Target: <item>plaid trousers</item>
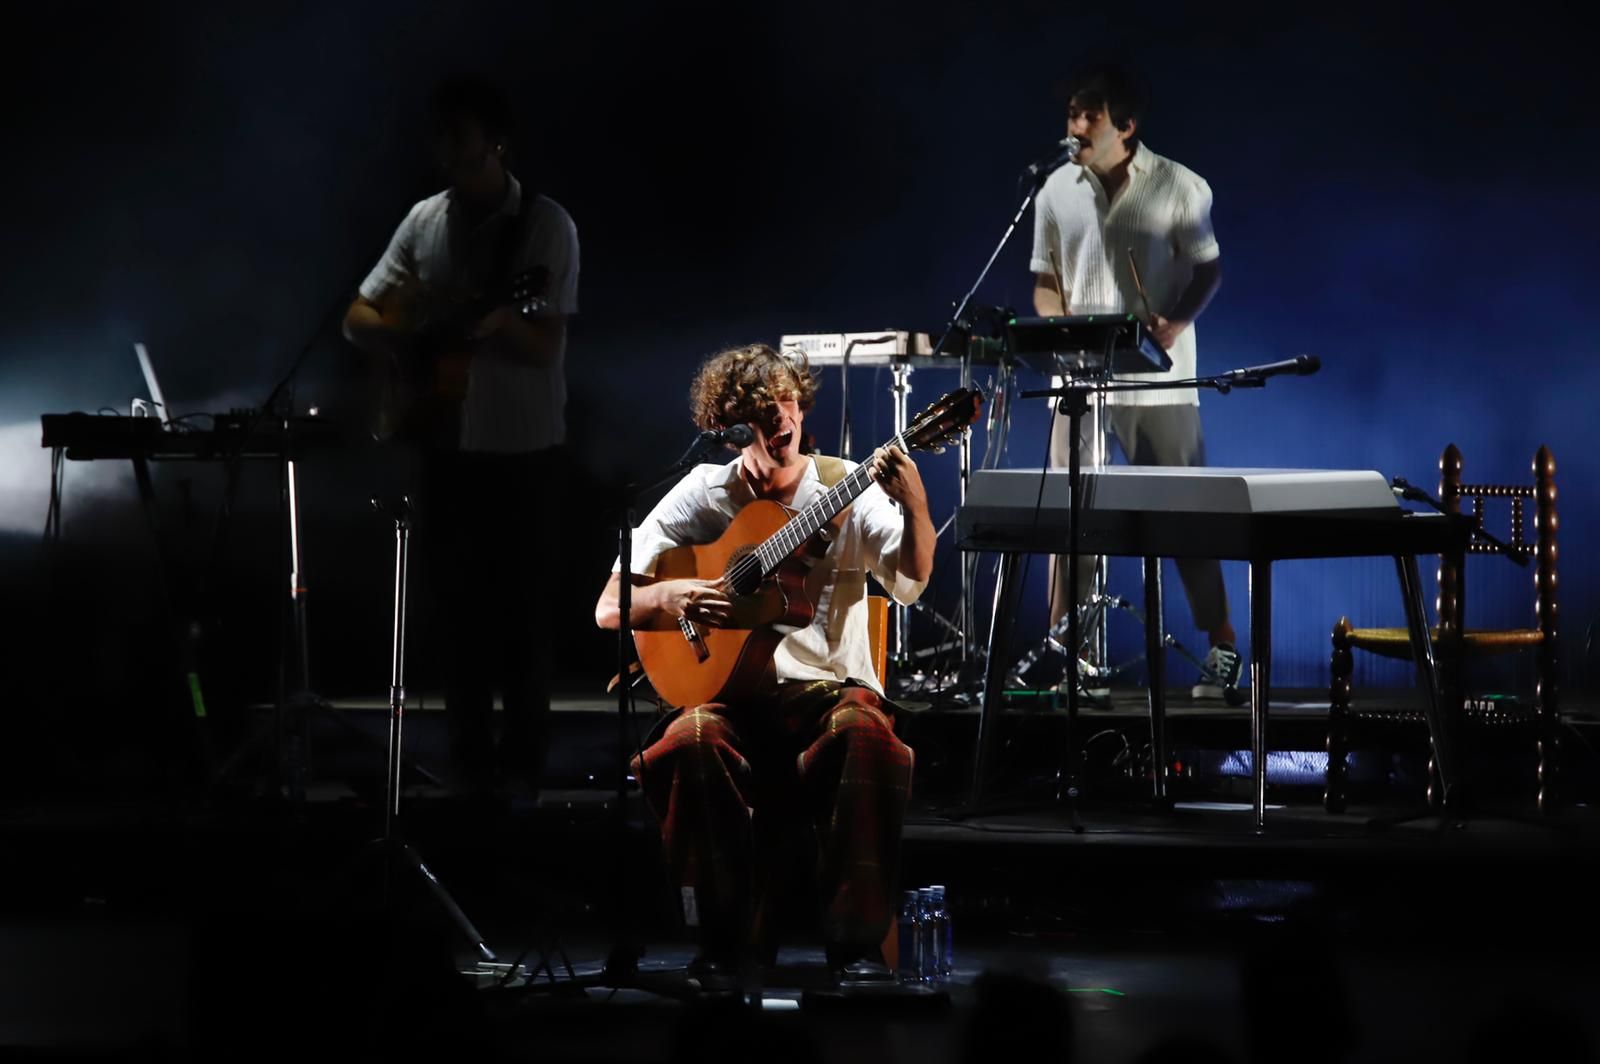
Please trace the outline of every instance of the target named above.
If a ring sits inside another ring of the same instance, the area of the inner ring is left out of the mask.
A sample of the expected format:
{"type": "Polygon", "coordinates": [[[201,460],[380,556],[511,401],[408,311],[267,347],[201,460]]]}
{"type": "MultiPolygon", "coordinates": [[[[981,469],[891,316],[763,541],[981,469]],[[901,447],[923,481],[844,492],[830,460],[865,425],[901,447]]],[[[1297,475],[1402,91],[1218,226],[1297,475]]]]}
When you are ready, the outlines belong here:
{"type": "Polygon", "coordinates": [[[893,733],[893,707],[871,689],[852,682],[812,681],[780,683],[769,696],[735,707],[712,703],[679,712],[633,762],[633,770],[660,822],[666,862],[680,886],[693,889],[706,949],[734,949],[762,934],[777,856],[795,841],[795,826],[814,831],[825,936],[829,942],[868,947],[881,942],[894,916],[896,866],[904,814],[910,791],[914,753],[893,733]]]}

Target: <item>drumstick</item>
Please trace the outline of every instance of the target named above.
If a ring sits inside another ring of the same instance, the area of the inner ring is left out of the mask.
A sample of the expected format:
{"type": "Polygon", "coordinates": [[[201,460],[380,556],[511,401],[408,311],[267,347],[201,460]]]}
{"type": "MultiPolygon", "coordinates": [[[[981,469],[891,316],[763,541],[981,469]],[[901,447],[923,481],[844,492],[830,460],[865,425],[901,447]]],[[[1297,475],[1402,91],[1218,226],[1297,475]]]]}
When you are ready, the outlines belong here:
{"type": "Polygon", "coordinates": [[[1127,254],[1136,288],[1144,305],[1149,321],[1153,323],[1156,316],[1151,307],[1147,293],[1142,283],[1133,248],[1128,247],[1127,254]]]}

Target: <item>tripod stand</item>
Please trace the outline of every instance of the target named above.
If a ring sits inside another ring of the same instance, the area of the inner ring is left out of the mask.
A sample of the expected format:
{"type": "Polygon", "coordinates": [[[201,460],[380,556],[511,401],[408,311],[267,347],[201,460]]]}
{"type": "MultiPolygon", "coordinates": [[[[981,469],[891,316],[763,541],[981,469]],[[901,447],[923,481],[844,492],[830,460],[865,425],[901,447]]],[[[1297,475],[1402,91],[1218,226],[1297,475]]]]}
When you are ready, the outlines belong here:
{"type": "Polygon", "coordinates": [[[396,530],[392,669],[389,696],[388,757],[386,763],[382,836],[370,845],[382,863],[382,891],[385,907],[391,904],[396,873],[416,875],[455,926],[486,963],[496,958],[474,925],[414,849],[398,835],[397,827],[401,784],[403,735],[402,730],[405,698],[404,667],[406,601],[411,510],[409,498],[404,496],[388,506],[373,498],[372,508],[391,517],[396,530]]]}
{"type": "MultiPolygon", "coordinates": [[[[1008,676],[1008,683],[1015,687],[1027,686],[1025,675],[1048,655],[1059,654],[1070,661],[1074,655],[1073,650],[1066,644],[1068,621],[1064,613],[1039,644],[1025,653],[1012,668],[1008,676]]],[[[1110,610],[1123,610],[1131,613],[1141,626],[1148,624],[1148,615],[1132,601],[1122,596],[1108,593],[1095,593],[1080,607],[1084,619],[1080,619],[1080,631],[1091,631],[1096,624],[1103,625],[1110,610]]],[[[1225,684],[1204,661],[1169,632],[1161,636],[1161,646],[1175,651],[1198,669],[1203,679],[1216,681],[1222,687],[1224,702],[1230,706],[1242,705],[1247,697],[1237,686],[1225,684]]],[[[1085,677],[1107,678],[1128,670],[1148,660],[1148,654],[1140,653],[1113,666],[1091,667],[1084,672],[1085,677]]],[[[1080,637],[1077,655],[1081,657],[1091,636],[1086,633],[1080,637]]]]}
{"type": "MultiPolygon", "coordinates": [[[[680,477],[726,440],[731,433],[704,431],[677,461],[650,481],[623,485],[617,513],[617,536],[619,565],[618,602],[617,678],[614,687],[617,699],[616,794],[612,823],[615,834],[611,908],[613,941],[601,971],[579,976],[557,979],[551,971],[548,981],[535,984],[536,967],[520,990],[536,993],[576,993],[588,988],[639,989],[667,998],[692,999],[701,992],[688,982],[684,969],[644,972],[638,965],[646,950],[625,925],[625,888],[629,881],[625,840],[627,824],[630,734],[637,734],[633,705],[634,661],[632,625],[632,536],[639,497],[680,477]]],[[[514,968],[503,981],[503,986],[515,976],[514,968]]],[[[640,777],[647,771],[641,758],[640,777]]]]}
{"type": "MultiPolygon", "coordinates": [[[[311,685],[307,607],[307,588],[303,560],[299,480],[292,435],[295,418],[286,415],[282,420],[281,446],[278,454],[281,508],[284,516],[283,537],[289,581],[289,598],[280,600],[280,649],[277,685],[272,722],[245,740],[216,770],[214,783],[226,782],[248,757],[269,741],[274,754],[277,788],[281,796],[296,804],[305,802],[309,755],[309,726],[312,715],[321,715],[375,748],[382,742],[316,693],[311,685]]],[[[441,781],[433,774],[401,755],[401,766],[437,787],[441,781]]]]}

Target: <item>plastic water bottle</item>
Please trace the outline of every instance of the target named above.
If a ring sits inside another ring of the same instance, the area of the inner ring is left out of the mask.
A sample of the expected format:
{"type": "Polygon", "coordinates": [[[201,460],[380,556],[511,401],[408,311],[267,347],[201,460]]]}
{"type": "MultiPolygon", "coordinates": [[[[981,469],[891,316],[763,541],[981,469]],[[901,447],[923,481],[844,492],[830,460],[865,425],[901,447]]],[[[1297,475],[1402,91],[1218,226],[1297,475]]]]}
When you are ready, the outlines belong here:
{"type": "Polygon", "coordinates": [[[946,897],[946,889],[944,885],[932,885],[935,906],[934,915],[938,931],[937,954],[937,970],[940,980],[946,979],[953,974],[953,939],[952,924],[946,897]]]}
{"type": "Polygon", "coordinates": [[[904,891],[898,922],[898,954],[897,975],[901,983],[915,983],[920,981],[920,954],[921,926],[918,891],[904,891]]]}
{"type": "Polygon", "coordinates": [[[921,916],[919,928],[919,978],[922,983],[932,983],[938,980],[938,945],[940,933],[937,926],[933,888],[925,887],[918,890],[918,908],[921,916]]]}

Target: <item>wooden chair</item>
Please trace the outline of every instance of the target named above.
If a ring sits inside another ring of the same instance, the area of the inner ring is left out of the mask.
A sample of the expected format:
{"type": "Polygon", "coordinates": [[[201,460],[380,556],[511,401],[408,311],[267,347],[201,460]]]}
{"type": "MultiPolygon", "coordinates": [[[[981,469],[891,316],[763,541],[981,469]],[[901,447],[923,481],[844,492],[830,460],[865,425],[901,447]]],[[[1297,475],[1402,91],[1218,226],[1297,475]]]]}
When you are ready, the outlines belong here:
{"type": "Polygon", "coordinates": [[[880,686],[887,684],[888,623],[890,612],[890,601],[887,597],[870,595],[866,598],[869,644],[873,660],[876,677],[880,686]]]}
{"type": "MultiPolygon", "coordinates": [[[[1537,758],[1537,803],[1540,813],[1552,812],[1557,803],[1558,713],[1557,666],[1557,519],[1554,458],[1547,447],[1540,447],[1532,462],[1533,483],[1511,486],[1463,484],[1461,451],[1451,443],[1441,457],[1440,503],[1452,513],[1462,513],[1462,500],[1471,500],[1470,514],[1478,531],[1483,531],[1486,506],[1491,500],[1509,503],[1509,545],[1533,557],[1534,627],[1505,630],[1468,629],[1465,622],[1465,559],[1442,558],[1438,573],[1437,625],[1433,630],[1450,724],[1507,737],[1531,733],[1537,758]],[[1466,660],[1526,650],[1534,653],[1536,680],[1532,707],[1505,709],[1483,701],[1467,701],[1463,672],[1466,660]],[[1534,538],[1526,540],[1526,504],[1533,501],[1534,538]]],[[[1346,809],[1347,759],[1353,732],[1369,725],[1389,728],[1423,722],[1421,713],[1351,709],[1353,650],[1363,650],[1389,658],[1412,659],[1406,628],[1355,628],[1345,616],[1333,627],[1325,809],[1337,813],[1346,809]]],[[[1436,808],[1441,798],[1436,767],[1430,757],[1428,800],[1436,808]]],[[[1468,553],[1499,553],[1494,545],[1475,535],[1467,547],[1468,553]]]]}

